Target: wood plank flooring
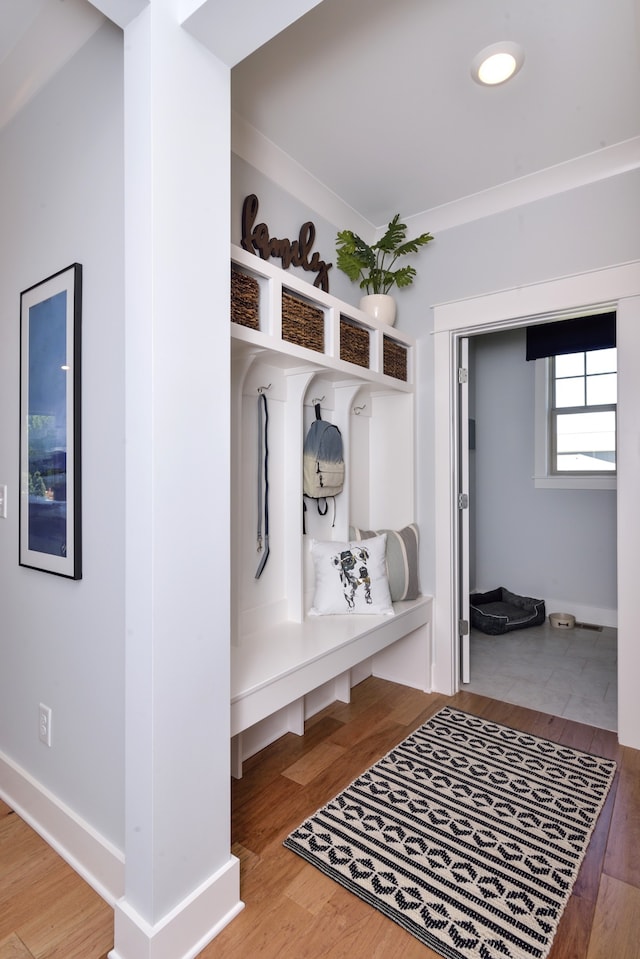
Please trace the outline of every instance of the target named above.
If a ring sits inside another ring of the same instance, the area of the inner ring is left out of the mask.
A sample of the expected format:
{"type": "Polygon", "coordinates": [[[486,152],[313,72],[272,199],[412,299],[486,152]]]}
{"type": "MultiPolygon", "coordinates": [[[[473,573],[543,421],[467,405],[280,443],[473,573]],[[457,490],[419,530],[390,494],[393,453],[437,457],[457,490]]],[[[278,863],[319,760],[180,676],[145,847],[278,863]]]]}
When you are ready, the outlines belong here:
{"type": "Polygon", "coordinates": [[[33,959],[33,955],[24,945],[21,939],[15,933],[0,942],[0,959],[33,959]]]}
{"type": "MultiPolygon", "coordinates": [[[[619,747],[615,733],[466,692],[450,697],[423,693],[370,677],[353,690],[351,704],[335,703],[308,722],[305,737],[287,735],[245,763],[243,780],[233,782],[232,848],[241,861],[242,895],[246,908],[198,957],[204,959],[438,959],[437,954],[281,845],[291,830],[446,703],[532,733],[617,760],[618,771],[548,959],[640,959],[640,752],[619,747]]],[[[0,959],[104,959],[113,944],[112,910],[17,816],[0,802],[0,959]]]]}
{"type": "Polygon", "coordinates": [[[0,959],[102,959],[113,945],[113,912],[97,893],[83,881],[77,873],[21,819],[4,803],[0,800],[0,959]]]}
{"type": "Polygon", "coordinates": [[[244,910],[200,955],[200,959],[328,959],[438,959],[437,954],[281,845],[291,830],[446,703],[570,746],[615,759],[620,766],[548,959],[640,959],[640,753],[619,747],[615,733],[466,692],[450,697],[424,694],[371,677],[352,691],[352,704],[334,704],[308,722],[305,737],[286,736],[244,764],[244,779],[233,783],[233,850],[240,859],[244,910]]]}

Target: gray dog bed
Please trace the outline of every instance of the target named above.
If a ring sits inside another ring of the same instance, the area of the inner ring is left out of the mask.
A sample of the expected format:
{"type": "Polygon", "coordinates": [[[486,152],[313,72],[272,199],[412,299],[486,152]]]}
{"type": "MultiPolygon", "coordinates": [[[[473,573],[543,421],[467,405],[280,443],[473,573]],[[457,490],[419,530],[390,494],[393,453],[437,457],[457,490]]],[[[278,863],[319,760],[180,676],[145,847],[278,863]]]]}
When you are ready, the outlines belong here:
{"type": "Polygon", "coordinates": [[[539,625],[544,622],[546,614],[544,600],[521,596],[512,593],[503,586],[485,593],[474,593],[470,595],[470,614],[472,626],[490,635],[498,635],[510,631],[539,625]]]}

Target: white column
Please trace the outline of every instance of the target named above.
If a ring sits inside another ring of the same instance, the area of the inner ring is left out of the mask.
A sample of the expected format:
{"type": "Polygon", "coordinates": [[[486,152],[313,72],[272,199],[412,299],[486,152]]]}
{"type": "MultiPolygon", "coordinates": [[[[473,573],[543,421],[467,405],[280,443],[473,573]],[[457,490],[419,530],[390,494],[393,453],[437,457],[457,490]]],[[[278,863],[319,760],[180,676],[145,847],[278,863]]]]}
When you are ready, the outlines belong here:
{"type": "Polygon", "coordinates": [[[116,905],[114,959],[175,959],[195,955],[240,908],[238,862],[230,855],[229,642],[229,461],[229,205],[230,125],[229,69],[178,25],[177,0],[153,0],[125,30],[126,504],[126,676],[125,897],[116,905]]]}

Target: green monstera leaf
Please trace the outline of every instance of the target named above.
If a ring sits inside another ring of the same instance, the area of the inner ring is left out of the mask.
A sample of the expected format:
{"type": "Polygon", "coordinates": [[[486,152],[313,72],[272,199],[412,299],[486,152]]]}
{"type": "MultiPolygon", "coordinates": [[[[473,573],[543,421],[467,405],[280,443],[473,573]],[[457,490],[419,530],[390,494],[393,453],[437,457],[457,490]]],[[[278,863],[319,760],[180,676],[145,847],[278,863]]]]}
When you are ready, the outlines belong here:
{"type": "Polygon", "coordinates": [[[395,214],[383,236],[374,245],[369,245],[358,235],[351,230],[338,231],[336,243],[337,258],[336,262],[339,269],[368,293],[387,293],[395,285],[401,288],[411,285],[416,275],[416,269],[411,266],[404,266],[395,270],[393,268],[398,258],[410,254],[414,254],[434,238],[430,233],[424,233],[410,240],[406,240],[407,225],[400,221],[400,214],[395,214]]]}

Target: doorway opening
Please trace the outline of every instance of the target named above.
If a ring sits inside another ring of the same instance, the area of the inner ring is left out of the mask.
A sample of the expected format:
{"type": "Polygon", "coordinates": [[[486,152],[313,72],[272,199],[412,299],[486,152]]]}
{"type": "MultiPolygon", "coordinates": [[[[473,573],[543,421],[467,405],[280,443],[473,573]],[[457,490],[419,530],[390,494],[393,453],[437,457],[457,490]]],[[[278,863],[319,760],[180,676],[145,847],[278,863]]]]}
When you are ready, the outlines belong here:
{"type": "MultiPolygon", "coordinates": [[[[541,488],[537,481],[535,457],[536,404],[546,399],[535,396],[540,367],[545,368],[545,359],[526,362],[526,331],[523,325],[458,339],[461,368],[458,409],[460,490],[468,492],[468,507],[459,511],[461,619],[470,622],[470,634],[461,636],[461,689],[613,730],[617,729],[616,528],[616,491],[610,478],[606,489],[541,488]],[[547,615],[559,610],[575,613],[576,626],[565,631],[552,626],[548,619],[541,625],[493,636],[474,628],[463,600],[469,592],[485,592],[500,586],[522,596],[545,598],[547,615]],[[580,603],[570,601],[577,596],[583,597],[580,603]]],[[[575,480],[566,477],[569,488],[575,480]]]]}
{"type": "Polygon", "coordinates": [[[618,738],[622,744],[635,746],[638,740],[636,675],[638,666],[637,627],[637,532],[640,528],[640,502],[636,494],[640,479],[640,465],[637,454],[637,384],[640,380],[640,263],[636,261],[434,306],[433,355],[434,385],[434,551],[435,563],[432,689],[450,695],[460,688],[460,651],[459,632],[460,602],[457,486],[458,454],[457,404],[458,338],[513,328],[533,322],[580,315],[593,308],[616,309],[619,358],[618,397],[617,584],[618,633],[618,738]]]}

